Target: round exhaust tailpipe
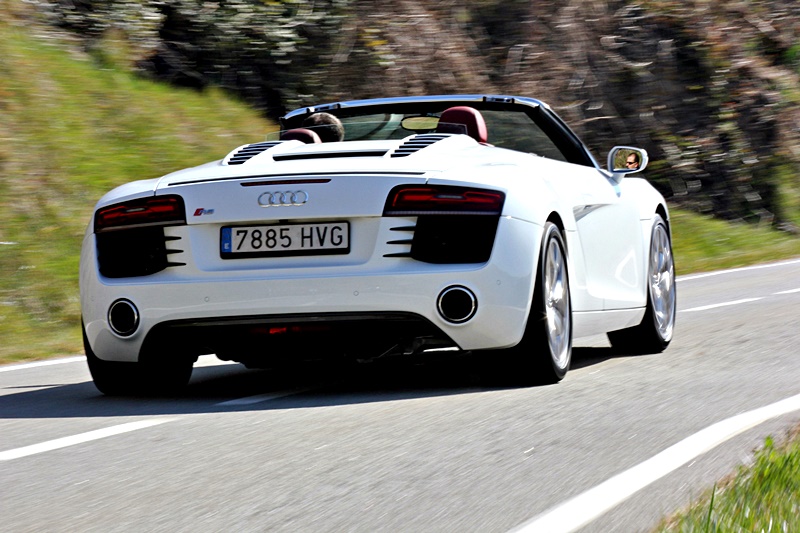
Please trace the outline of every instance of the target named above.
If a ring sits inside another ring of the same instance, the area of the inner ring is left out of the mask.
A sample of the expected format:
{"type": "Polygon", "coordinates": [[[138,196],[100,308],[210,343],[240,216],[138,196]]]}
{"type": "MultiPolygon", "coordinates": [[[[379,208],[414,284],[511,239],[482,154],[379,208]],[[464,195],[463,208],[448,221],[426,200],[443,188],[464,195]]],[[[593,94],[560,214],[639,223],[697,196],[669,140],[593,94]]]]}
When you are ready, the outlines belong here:
{"type": "Polygon", "coordinates": [[[124,337],[132,335],[137,329],[139,325],[139,314],[135,305],[130,301],[126,299],[118,299],[111,304],[108,313],[108,322],[112,330],[117,334],[124,337]]]}
{"type": "Polygon", "coordinates": [[[440,294],[437,301],[438,312],[446,321],[457,324],[466,322],[474,316],[477,310],[477,300],[473,292],[465,287],[461,286],[451,286],[444,289],[440,294]]]}

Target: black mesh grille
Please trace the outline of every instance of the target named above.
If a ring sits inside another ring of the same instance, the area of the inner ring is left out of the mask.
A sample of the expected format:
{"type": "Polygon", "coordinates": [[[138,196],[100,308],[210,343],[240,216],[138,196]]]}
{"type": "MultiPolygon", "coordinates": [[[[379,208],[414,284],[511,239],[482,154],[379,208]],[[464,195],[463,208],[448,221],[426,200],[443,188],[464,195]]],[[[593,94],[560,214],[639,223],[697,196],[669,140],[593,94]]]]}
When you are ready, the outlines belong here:
{"type": "Polygon", "coordinates": [[[97,254],[100,273],[105,277],[114,278],[147,276],[163,270],[171,266],[183,266],[184,263],[169,262],[168,255],[183,252],[180,250],[167,248],[167,242],[180,240],[180,237],[165,237],[163,226],[128,229],[96,234],[97,254]]]}
{"type": "Polygon", "coordinates": [[[449,263],[482,263],[488,261],[492,250],[498,222],[498,216],[475,216],[471,215],[455,216],[442,216],[430,215],[419,217],[414,235],[411,251],[411,257],[417,260],[430,263],[444,264],[449,263]]]}
{"type": "Polygon", "coordinates": [[[386,254],[385,257],[408,257],[422,262],[438,264],[462,264],[483,263],[488,261],[492,251],[499,218],[495,216],[477,215],[426,215],[418,217],[416,227],[391,228],[399,233],[398,238],[386,243],[397,248],[397,252],[386,254]]]}

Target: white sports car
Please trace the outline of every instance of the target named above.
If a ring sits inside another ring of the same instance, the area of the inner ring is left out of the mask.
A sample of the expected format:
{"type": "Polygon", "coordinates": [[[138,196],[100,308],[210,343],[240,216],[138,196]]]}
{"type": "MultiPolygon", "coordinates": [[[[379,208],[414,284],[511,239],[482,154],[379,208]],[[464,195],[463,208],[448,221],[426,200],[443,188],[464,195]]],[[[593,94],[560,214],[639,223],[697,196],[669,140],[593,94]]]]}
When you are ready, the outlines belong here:
{"type": "Polygon", "coordinates": [[[80,276],[84,344],[90,370],[98,390],[108,394],[174,391],[187,383],[198,355],[211,353],[258,368],[281,360],[340,356],[361,359],[449,350],[485,351],[525,382],[555,382],[563,379],[570,366],[573,337],[607,333],[613,347],[629,353],[661,352],[672,341],[676,296],[668,209],[665,200],[645,179],[629,176],[646,168],[648,157],[644,149],[622,146],[611,149],[606,170],[600,167],[582,142],[546,104],[530,98],[482,95],[456,95],[350,101],[299,109],[284,115],[277,138],[234,148],[223,160],[118,187],[99,200],[83,241],[80,276]]]}

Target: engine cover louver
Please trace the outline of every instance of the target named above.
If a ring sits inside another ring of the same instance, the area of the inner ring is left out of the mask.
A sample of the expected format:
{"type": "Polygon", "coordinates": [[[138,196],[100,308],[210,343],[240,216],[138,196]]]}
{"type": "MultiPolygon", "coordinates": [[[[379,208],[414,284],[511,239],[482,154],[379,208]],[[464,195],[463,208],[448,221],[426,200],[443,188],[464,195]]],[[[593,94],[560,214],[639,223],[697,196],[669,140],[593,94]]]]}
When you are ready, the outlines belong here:
{"type": "Polygon", "coordinates": [[[449,134],[418,134],[409,139],[397,148],[391,155],[392,158],[397,157],[406,157],[435,143],[450,136],[449,134]]]}
{"type": "Polygon", "coordinates": [[[227,165],[240,165],[257,155],[281,143],[283,141],[271,141],[269,142],[265,142],[250,144],[241,148],[232,154],[227,161],[227,165]]]}
{"type": "Polygon", "coordinates": [[[299,153],[276,155],[272,156],[274,161],[285,161],[311,159],[355,158],[360,157],[382,157],[386,154],[386,150],[362,150],[360,151],[342,151],[328,152],[306,153],[299,153]]]}

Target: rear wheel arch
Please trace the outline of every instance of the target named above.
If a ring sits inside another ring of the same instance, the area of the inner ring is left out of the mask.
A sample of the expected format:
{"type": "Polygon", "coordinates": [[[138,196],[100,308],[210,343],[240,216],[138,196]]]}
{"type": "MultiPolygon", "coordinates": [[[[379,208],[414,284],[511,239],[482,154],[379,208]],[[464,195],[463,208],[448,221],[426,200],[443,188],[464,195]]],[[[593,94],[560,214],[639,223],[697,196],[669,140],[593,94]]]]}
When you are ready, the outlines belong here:
{"type": "MultiPolygon", "coordinates": [[[[551,212],[546,221],[546,223],[551,223],[555,225],[558,229],[561,234],[564,249],[564,253],[567,259],[567,267],[571,271],[569,246],[566,232],[565,225],[561,217],[556,211],[551,212]]],[[[541,246],[541,243],[538,244],[541,246]]]]}
{"type": "Polygon", "coordinates": [[[560,215],[556,211],[551,212],[546,221],[552,223],[557,226],[559,230],[562,234],[562,237],[565,230],[565,226],[560,215]]]}
{"type": "Polygon", "coordinates": [[[536,281],[540,273],[541,258],[539,254],[541,254],[545,239],[547,238],[546,229],[548,224],[552,224],[556,226],[561,234],[563,249],[566,260],[567,275],[571,280],[572,276],[572,269],[571,260],[565,227],[561,217],[556,211],[550,213],[542,227],[543,231],[536,245],[537,254],[535,260],[533,274],[533,282],[530,287],[528,313],[530,314],[534,309],[535,304],[534,297],[536,281]]]}
{"type": "Polygon", "coordinates": [[[567,275],[572,278],[573,271],[572,260],[569,245],[569,241],[567,237],[567,231],[564,223],[561,217],[557,212],[552,211],[546,221],[553,224],[558,228],[562,238],[563,249],[566,260],[567,275]]]}
{"type": "Polygon", "coordinates": [[[667,209],[663,204],[659,204],[656,209],[655,213],[661,216],[666,226],[671,240],[671,224],[667,214],[667,209]]]}

